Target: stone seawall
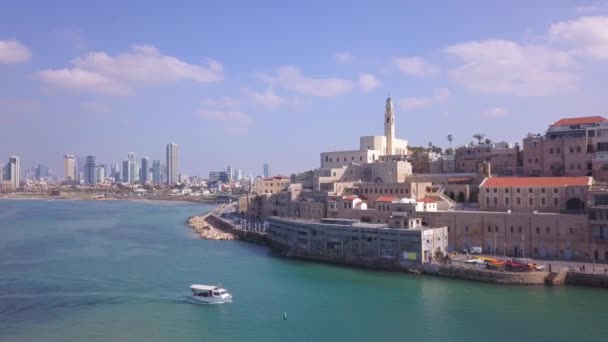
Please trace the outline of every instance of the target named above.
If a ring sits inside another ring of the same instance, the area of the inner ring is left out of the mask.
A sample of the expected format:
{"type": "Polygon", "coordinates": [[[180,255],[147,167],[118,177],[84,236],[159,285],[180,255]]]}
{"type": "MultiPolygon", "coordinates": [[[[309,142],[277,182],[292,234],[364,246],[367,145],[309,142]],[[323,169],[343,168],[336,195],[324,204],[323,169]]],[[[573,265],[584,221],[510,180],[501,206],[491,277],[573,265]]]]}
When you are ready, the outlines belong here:
{"type": "Polygon", "coordinates": [[[424,274],[436,275],[445,277],[462,279],[480,281],[489,283],[521,285],[544,285],[549,272],[540,271],[530,272],[506,272],[483,269],[478,269],[466,268],[455,266],[431,265],[425,265],[422,270],[424,274]]]}
{"type": "Polygon", "coordinates": [[[266,241],[265,234],[258,232],[250,231],[246,231],[239,229],[230,223],[212,214],[206,216],[205,221],[214,227],[226,233],[228,233],[238,237],[238,239],[256,243],[263,243],[266,241]]]}
{"type": "Polygon", "coordinates": [[[608,276],[604,275],[593,274],[589,274],[574,272],[568,272],[566,279],[566,284],[569,285],[592,286],[593,287],[608,287],[608,276]]]}

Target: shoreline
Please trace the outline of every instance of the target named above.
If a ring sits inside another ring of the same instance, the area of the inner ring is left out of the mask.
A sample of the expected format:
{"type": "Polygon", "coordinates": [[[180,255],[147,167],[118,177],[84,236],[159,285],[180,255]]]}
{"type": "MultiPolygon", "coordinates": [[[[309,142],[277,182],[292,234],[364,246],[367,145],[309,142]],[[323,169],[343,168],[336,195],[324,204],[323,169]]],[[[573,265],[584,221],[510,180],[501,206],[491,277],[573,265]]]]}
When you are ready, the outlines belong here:
{"type": "Polygon", "coordinates": [[[209,217],[223,209],[225,207],[221,204],[219,207],[209,211],[201,215],[197,215],[191,216],[187,218],[186,223],[189,227],[195,231],[200,238],[208,240],[224,241],[235,240],[240,240],[239,236],[236,235],[217,228],[215,225],[210,222],[209,217]]]}
{"type": "Polygon", "coordinates": [[[29,195],[6,196],[0,195],[0,200],[56,200],[79,201],[122,201],[145,202],[165,202],[169,203],[174,202],[180,203],[201,204],[215,205],[220,204],[210,200],[204,200],[192,198],[193,199],[183,198],[170,198],[164,197],[160,198],[150,197],[114,197],[78,196],[68,196],[60,195],[62,196],[39,195],[29,195]]]}

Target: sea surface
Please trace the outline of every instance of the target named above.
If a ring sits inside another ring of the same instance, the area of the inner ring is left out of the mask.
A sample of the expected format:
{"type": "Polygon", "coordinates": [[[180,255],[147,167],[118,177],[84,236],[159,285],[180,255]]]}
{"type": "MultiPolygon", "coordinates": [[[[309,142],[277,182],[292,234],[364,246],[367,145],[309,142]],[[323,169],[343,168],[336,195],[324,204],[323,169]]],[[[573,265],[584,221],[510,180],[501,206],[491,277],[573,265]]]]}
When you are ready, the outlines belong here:
{"type": "Polygon", "coordinates": [[[0,200],[0,341],[368,341],[608,341],[608,290],[571,287],[513,287],[406,274],[379,272],[286,259],[279,257],[265,247],[236,241],[207,241],[199,239],[185,224],[186,217],[211,210],[211,206],[197,204],[119,201],[0,200]],[[194,304],[188,298],[188,286],[194,283],[220,283],[234,294],[234,303],[219,305],[194,304]]]}

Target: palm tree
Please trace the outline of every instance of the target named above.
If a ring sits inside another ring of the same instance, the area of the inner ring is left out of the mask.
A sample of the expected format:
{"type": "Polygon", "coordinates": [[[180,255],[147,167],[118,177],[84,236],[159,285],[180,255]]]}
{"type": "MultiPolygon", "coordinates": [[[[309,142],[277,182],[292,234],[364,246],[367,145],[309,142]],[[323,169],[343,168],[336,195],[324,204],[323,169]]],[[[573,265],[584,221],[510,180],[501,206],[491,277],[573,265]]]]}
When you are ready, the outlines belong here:
{"type": "Polygon", "coordinates": [[[450,145],[450,150],[452,147],[453,136],[452,134],[448,134],[447,139],[448,140],[450,145]]]}
{"type": "Polygon", "coordinates": [[[486,134],[482,133],[477,133],[473,135],[473,139],[474,138],[478,140],[478,144],[481,144],[482,140],[486,137],[486,134]]]}
{"type": "Polygon", "coordinates": [[[428,145],[429,151],[432,151],[433,144],[431,143],[433,142],[429,142],[428,145]]]}

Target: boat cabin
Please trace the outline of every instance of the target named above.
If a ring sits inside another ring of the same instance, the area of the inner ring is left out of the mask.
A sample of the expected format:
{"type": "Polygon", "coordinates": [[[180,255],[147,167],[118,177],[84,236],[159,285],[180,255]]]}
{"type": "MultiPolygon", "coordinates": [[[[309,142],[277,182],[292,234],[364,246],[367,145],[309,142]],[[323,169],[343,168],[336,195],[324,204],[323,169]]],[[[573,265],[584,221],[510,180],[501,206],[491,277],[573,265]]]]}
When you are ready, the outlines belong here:
{"type": "Polygon", "coordinates": [[[192,285],[190,287],[194,296],[205,297],[222,297],[222,296],[227,294],[226,290],[222,288],[217,286],[203,285],[192,285]]]}

